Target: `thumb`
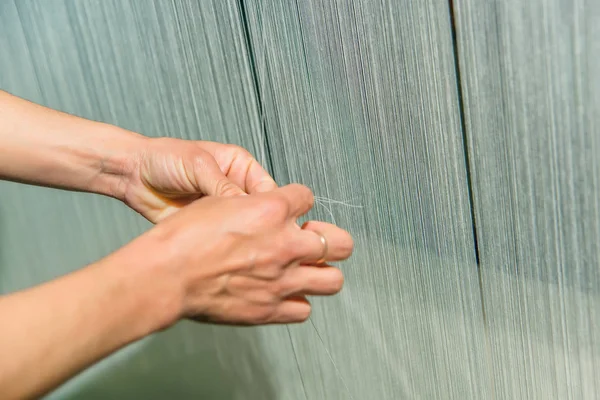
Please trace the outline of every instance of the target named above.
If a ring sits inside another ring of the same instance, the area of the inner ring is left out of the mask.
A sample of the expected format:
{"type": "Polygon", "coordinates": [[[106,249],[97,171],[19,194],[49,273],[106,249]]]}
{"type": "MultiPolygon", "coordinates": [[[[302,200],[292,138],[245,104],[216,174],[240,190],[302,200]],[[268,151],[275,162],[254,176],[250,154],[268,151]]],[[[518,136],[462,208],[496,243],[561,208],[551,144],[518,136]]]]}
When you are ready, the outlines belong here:
{"type": "Polygon", "coordinates": [[[269,192],[274,190],[278,187],[274,180],[268,176],[266,177],[265,177],[248,192],[252,193],[256,193],[269,192]]]}
{"type": "Polygon", "coordinates": [[[238,186],[229,179],[220,169],[215,159],[211,156],[206,156],[204,160],[202,168],[198,168],[194,172],[199,187],[202,192],[210,196],[229,197],[238,196],[247,194],[238,186]]]}
{"type": "Polygon", "coordinates": [[[228,197],[232,197],[236,196],[247,195],[247,193],[245,192],[231,181],[225,176],[224,176],[214,184],[214,191],[208,194],[213,196],[228,197]]]}

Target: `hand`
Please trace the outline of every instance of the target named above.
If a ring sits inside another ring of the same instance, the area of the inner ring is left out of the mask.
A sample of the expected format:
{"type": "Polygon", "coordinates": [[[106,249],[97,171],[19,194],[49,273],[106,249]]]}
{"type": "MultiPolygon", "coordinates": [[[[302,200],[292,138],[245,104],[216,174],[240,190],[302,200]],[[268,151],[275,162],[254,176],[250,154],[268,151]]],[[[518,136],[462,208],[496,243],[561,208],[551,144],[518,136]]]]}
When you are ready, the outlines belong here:
{"type": "Polygon", "coordinates": [[[331,266],[314,266],[315,262],[323,256],[324,247],[319,234],[324,236],[328,242],[326,261],[337,261],[345,259],[351,255],[353,243],[349,234],[336,226],[321,222],[308,222],[301,229],[295,221],[313,206],[313,195],[309,189],[300,185],[289,185],[267,193],[223,198],[207,197],[196,201],[164,220],[138,239],[109,257],[113,265],[128,264],[128,271],[139,272],[135,279],[137,288],[157,300],[151,307],[154,313],[160,314],[159,310],[168,310],[158,329],[166,328],[182,317],[215,323],[245,325],[300,322],[308,318],[311,309],[305,295],[330,295],[342,289],[343,276],[340,270],[331,266]]]}
{"type": "Polygon", "coordinates": [[[240,147],[209,142],[162,138],[153,139],[112,125],[88,120],[43,107],[11,95],[0,90],[0,179],[65,189],[96,193],[114,197],[121,200],[153,222],[158,222],[201,196],[227,196],[274,190],[277,186],[270,176],[248,152],[240,147]]]}
{"type": "Polygon", "coordinates": [[[248,151],[238,146],[202,141],[191,141],[169,138],[145,139],[146,145],[135,157],[127,173],[123,195],[124,202],[151,221],[156,223],[203,196],[232,196],[269,191],[278,187],[273,179],[254,158],[248,151]]]}

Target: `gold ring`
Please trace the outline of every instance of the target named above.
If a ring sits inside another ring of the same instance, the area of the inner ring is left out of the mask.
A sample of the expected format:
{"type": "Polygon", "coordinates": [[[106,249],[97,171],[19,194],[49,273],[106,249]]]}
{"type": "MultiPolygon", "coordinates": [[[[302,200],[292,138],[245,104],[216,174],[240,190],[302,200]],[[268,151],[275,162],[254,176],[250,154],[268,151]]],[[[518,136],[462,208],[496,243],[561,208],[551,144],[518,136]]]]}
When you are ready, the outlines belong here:
{"type": "Polygon", "coordinates": [[[328,243],[326,238],[321,234],[317,232],[316,232],[319,237],[321,242],[323,246],[323,250],[322,255],[316,262],[316,265],[319,265],[324,264],[327,259],[328,251],[328,243]]]}

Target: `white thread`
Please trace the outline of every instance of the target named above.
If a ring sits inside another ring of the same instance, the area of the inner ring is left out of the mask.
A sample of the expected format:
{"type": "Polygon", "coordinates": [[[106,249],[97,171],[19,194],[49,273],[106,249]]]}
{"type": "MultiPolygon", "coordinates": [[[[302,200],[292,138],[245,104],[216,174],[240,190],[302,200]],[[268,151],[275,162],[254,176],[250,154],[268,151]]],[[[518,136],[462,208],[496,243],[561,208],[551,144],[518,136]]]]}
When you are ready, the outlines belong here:
{"type": "Polygon", "coordinates": [[[321,206],[326,209],[329,214],[331,218],[332,223],[335,223],[335,218],[331,209],[327,206],[323,202],[316,199],[315,198],[315,202],[316,204],[321,206]]]}
{"type": "Polygon", "coordinates": [[[331,222],[335,224],[336,223],[334,215],[331,208],[332,204],[334,204],[352,208],[363,208],[363,205],[352,204],[348,202],[337,200],[332,199],[321,196],[314,196],[315,204],[323,207],[327,211],[331,218],[331,222]]]}
{"type": "Polygon", "coordinates": [[[314,196],[315,201],[320,202],[326,202],[330,204],[336,204],[352,208],[363,208],[363,206],[359,204],[352,204],[348,202],[339,200],[336,200],[321,196],[314,196]]]}
{"type": "Polygon", "coordinates": [[[315,331],[319,340],[323,347],[337,374],[350,397],[353,400],[352,392],[351,392],[344,379],[341,373],[329,351],[321,335],[317,329],[311,317],[309,320],[315,331]]]}

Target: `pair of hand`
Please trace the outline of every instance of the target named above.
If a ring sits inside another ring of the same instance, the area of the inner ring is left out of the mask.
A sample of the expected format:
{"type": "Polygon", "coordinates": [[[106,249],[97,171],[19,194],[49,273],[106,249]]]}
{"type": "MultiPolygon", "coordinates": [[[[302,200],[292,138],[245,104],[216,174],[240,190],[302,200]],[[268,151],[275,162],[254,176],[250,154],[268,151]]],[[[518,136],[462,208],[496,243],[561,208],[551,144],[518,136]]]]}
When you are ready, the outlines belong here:
{"type": "Polygon", "coordinates": [[[342,289],[343,275],[339,269],[326,265],[315,265],[326,249],[326,261],[344,260],[351,255],[353,244],[351,236],[342,229],[327,223],[311,221],[299,227],[296,222],[297,218],[307,213],[313,206],[313,195],[306,186],[290,185],[280,188],[249,152],[237,146],[162,138],[146,140],[146,146],[132,159],[119,191],[124,202],[157,225],[148,232],[109,257],[116,262],[136,263],[146,269],[148,278],[160,282],[161,290],[169,294],[165,307],[168,311],[162,325],[166,327],[183,318],[219,323],[245,325],[300,322],[308,318],[311,310],[306,295],[332,295],[342,289]],[[321,235],[328,241],[325,248],[321,235]]]}

